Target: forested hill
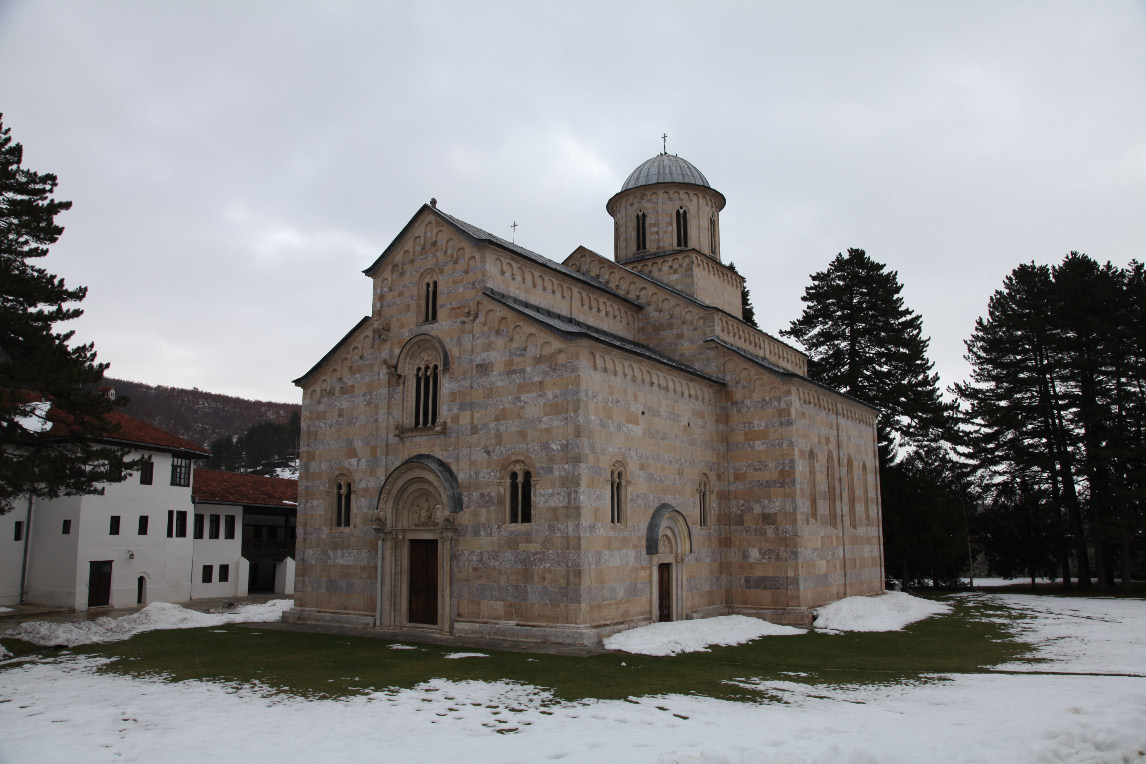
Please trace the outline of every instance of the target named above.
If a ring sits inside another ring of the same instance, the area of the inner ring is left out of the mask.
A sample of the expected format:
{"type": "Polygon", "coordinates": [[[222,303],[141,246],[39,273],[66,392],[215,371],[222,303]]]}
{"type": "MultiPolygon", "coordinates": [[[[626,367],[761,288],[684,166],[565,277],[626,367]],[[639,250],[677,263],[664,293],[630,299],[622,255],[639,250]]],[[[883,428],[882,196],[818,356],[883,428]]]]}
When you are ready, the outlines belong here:
{"type": "Polygon", "coordinates": [[[298,404],[252,400],[194,389],[149,385],[133,381],[105,378],[101,384],[114,388],[117,397],[125,396],[130,399],[124,412],[143,421],[206,447],[213,441],[223,436],[237,437],[245,434],[255,424],[269,421],[286,423],[292,414],[301,411],[298,404]]]}

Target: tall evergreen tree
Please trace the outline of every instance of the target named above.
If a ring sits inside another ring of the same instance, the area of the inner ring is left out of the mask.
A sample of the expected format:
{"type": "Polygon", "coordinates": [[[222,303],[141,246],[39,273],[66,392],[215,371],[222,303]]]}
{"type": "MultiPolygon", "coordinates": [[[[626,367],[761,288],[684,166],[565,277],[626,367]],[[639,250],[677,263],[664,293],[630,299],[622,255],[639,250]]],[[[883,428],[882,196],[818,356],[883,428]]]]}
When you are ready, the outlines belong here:
{"type": "Polygon", "coordinates": [[[135,462],[125,462],[127,450],[99,445],[100,440],[113,436],[116,428],[106,417],[115,404],[94,388],[108,365],[97,363],[93,345],[70,345],[74,332],[54,332],[54,324],[80,317],[83,311],[74,305],[87,295],[84,287],[68,288],[63,280],[30,262],[45,256],[64,230],[54,221],[57,214],[70,208],[71,202],[54,200],[53,194],[58,182],[54,175],[37,173],[22,167],[22,145],[14,143],[0,116],[0,513],[8,511],[24,496],[53,497],[100,492],[99,483],[118,482],[135,462]]]}
{"type": "MultiPolygon", "coordinates": [[[[748,289],[745,280],[742,284],[741,296],[742,320],[746,323],[755,328],[759,328],[755,318],[755,311],[750,298],[750,290],[748,289]]],[[[729,262],[727,267],[734,273],[739,274],[734,262],[729,262]]]]}
{"type": "Polygon", "coordinates": [[[890,456],[900,444],[927,444],[945,437],[949,407],[942,400],[932,362],[927,358],[929,339],[922,336],[921,317],[905,306],[897,273],[872,260],[862,249],[851,249],[836,256],[825,271],[814,273],[802,299],[805,305],[802,316],[780,333],[799,341],[809,355],[809,376],[881,410],[880,427],[881,450],[890,456]]]}

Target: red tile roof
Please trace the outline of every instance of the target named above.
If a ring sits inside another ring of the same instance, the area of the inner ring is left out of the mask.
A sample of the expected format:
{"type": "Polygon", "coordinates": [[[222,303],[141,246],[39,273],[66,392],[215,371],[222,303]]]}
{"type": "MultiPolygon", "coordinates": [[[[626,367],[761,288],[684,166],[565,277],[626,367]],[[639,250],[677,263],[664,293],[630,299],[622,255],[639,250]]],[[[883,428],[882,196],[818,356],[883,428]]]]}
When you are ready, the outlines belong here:
{"type": "Polygon", "coordinates": [[[192,442],[148,424],[118,410],[113,410],[107,418],[119,426],[119,430],[111,436],[109,440],[156,447],[166,450],[209,456],[209,450],[192,442]]]}
{"type": "Polygon", "coordinates": [[[296,506],[298,497],[298,480],[275,478],[216,470],[196,469],[193,475],[192,493],[194,501],[204,503],[218,503],[267,506],[284,508],[296,506]]]}
{"type": "MultiPolygon", "coordinates": [[[[209,450],[190,441],[160,429],[135,418],[118,409],[114,409],[106,415],[106,419],[118,428],[115,432],[98,438],[99,441],[115,445],[127,445],[166,451],[199,458],[210,456],[209,450]]],[[[47,411],[47,419],[53,425],[47,434],[67,435],[74,422],[72,417],[68,412],[53,404],[47,411]]],[[[26,395],[30,401],[39,400],[39,396],[26,395]]]]}

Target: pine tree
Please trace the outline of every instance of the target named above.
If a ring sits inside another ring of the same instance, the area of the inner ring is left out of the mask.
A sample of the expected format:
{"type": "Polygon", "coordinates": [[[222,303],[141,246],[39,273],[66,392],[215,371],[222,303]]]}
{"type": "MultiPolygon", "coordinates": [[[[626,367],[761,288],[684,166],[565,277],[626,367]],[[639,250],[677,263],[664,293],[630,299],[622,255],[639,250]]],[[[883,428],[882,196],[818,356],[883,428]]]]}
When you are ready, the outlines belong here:
{"type": "Polygon", "coordinates": [[[904,306],[897,273],[870,259],[862,249],[849,249],[846,255],[838,254],[824,271],[812,275],[812,284],[804,291],[804,313],[780,334],[798,340],[809,354],[809,376],[880,410],[880,439],[882,450],[894,451],[898,445],[930,443],[945,437],[949,407],[942,401],[932,363],[927,357],[929,340],[922,335],[921,317],[904,306]]]}
{"type": "MultiPolygon", "coordinates": [[[[749,325],[755,328],[759,328],[755,318],[755,311],[750,299],[750,292],[746,285],[746,281],[742,283],[741,293],[742,313],[742,320],[749,325]]],[[[729,262],[728,267],[732,272],[739,274],[733,262],[729,262]]]]}
{"type": "Polygon", "coordinates": [[[70,345],[74,332],[54,333],[54,324],[78,318],[83,311],[74,305],[86,296],[85,287],[67,288],[64,280],[29,262],[45,256],[64,230],[54,218],[72,204],[52,198],[58,181],[54,175],[36,173],[22,167],[22,145],[14,143],[0,116],[0,513],[9,511],[22,496],[53,497],[100,492],[100,483],[121,481],[136,462],[125,462],[127,450],[100,445],[98,441],[114,436],[116,426],[106,418],[116,404],[94,389],[107,365],[97,362],[93,345],[70,345]]]}

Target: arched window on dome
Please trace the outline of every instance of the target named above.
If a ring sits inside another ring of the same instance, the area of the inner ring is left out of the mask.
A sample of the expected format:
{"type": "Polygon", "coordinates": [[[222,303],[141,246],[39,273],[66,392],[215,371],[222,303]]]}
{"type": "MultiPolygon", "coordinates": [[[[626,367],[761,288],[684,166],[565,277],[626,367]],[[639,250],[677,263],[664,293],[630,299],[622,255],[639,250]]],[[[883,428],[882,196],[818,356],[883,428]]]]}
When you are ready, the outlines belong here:
{"type": "Polygon", "coordinates": [[[716,220],[714,216],[710,218],[710,250],[711,254],[716,255],[717,251],[716,221],[716,220]]]}
{"type": "Polygon", "coordinates": [[[647,216],[645,212],[639,211],[636,215],[636,251],[644,251],[647,247],[647,216]]]}
{"type": "Polygon", "coordinates": [[[676,211],[676,242],[677,248],[686,248],[689,246],[688,241],[688,211],[682,206],[676,211]]]}

